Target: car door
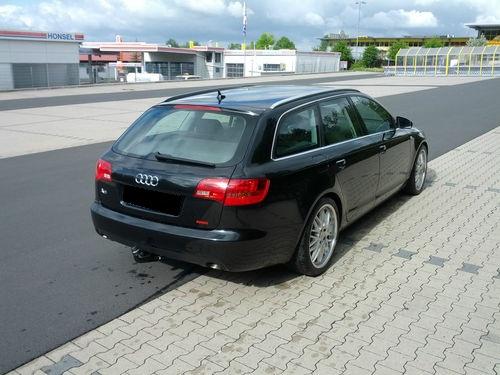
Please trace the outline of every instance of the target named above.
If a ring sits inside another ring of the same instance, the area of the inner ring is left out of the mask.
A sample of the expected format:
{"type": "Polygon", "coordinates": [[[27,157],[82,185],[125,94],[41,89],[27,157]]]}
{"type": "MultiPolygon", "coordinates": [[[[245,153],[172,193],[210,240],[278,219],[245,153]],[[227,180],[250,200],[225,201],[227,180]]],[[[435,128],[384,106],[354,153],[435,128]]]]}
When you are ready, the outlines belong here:
{"type": "Polygon", "coordinates": [[[379,149],[380,165],[380,175],[376,195],[376,201],[380,201],[386,198],[402,186],[406,181],[411,163],[412,146],[408,132],[403,129],[396,128],[395,121],[388,111],[383,108],[380,104],[373,100],[364,96],[351,96],[355,108],[365,128],[366,133],[377,139],[379,149]]]}
{"type": "MultiPolygon", "coordinates": [[[[297,210],[302,218],[306,218],[311,207],[318,195],[329,187],[330,183],[327,164],[322,147],[318,111],[314,104],[296,108],[292,107],[283,113],[277,125],[272,153],[273,162],[266,169],[271,182],[273,195],[280,196],[280,200],[286,201],[292,204],[280,205],[280,211],[297,210]]],[[[297,216],[292,212],[288,215],[282,215],[285,221],[297,216]]],[[[292,226],[297,223],[288,223],[292,226]]]]}
{"type": "Polygon", "coordinates": [[[371,208],[374,202],[378,181],[379,165],[378,146],[374,140],[363,136],[363,130],[347,97],[340,97],[322,101],[318,103],[324,137],[325,149],[325,155],[329,163],[331,173],[335,182],[339,183],[345,212],[348,221],[352,221],[371,208]]]}

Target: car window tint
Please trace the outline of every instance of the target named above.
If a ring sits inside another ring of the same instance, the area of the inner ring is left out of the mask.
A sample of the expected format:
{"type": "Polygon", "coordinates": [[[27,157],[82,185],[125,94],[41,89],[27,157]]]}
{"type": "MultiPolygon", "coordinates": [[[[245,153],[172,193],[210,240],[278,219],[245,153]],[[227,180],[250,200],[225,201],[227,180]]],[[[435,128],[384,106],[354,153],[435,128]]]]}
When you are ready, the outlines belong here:
{"type": "Polygon", "coordinates": [[[275,155],[278,157],[286,156],[308,150],[318,146],[318,132],[315,109],[313,107],[303,110],[290,113],[283,118],[279,125],[275,148],[275,155]]]}
{"type": "Polygon", "coordinates": [[[170,113],[157,121],[156,126],[152,127],[147,134],[147,136],[157,135],[174,131],[180,130],[183,125],[186,126],[186,124],[190,123],[190,119],[193,115],[193,112],[181,110],[170,113]]]}
{"type": "Polygon", "coordinates": [[[249,138],[243,136],[249,123],[254,124],[253,118],[245,115],[222,111],[215,113],[211,111],[178,109],[170,106],[158,106],[151,109],[138,119],[128,131],[112,146],[115,151],[123,154],[141,158],[150,158],[157,152],[174,157],[217,164],[228,163],[236,157],[239,150],[244,150],[249,138]]]}
{"type": "Polygon", "coordinates": [[[325,145],[330,145],[357,137],[358,135],[352,122],[348,112],[349,102],[345,97],[337,99],[321,102],[319,104],[323,127],[325,140],[325,145]]]}
{"type": "Polygon", "coordinates": [[[374,101],[365,97],[353,96],[352,98],[354,105],[363,121],[367,130],[369,134],[373,134],[379,132],[390,130],[392,126],[392,117],[384,108],[374,101]]]}

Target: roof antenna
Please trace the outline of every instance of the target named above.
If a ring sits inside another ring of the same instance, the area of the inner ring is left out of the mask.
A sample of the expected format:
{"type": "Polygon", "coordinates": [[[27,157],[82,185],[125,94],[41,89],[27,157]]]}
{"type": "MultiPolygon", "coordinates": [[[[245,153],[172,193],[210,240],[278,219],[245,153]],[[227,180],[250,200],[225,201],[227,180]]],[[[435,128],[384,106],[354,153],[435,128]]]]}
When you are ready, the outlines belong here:
{"type": "Polygon", "coordinates": [[[219,106],[220,105],[222,101],[222,100],[226,98],[226,96],[221,93],[220,89],[217,89],[217,94],[218,92],[217,98],[219,106]]]}

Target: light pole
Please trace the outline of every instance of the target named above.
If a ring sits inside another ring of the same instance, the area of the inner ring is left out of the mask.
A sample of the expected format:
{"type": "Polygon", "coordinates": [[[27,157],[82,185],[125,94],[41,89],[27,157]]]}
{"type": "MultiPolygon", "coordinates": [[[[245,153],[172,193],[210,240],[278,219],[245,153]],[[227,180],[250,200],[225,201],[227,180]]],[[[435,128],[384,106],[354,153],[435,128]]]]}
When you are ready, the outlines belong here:
{"type": "Polygon", "coordinates": [[[360,21],[361,9],[362,5],[366,4],[366,2],[361,0],[354,3],[358,5],[358,13],[357,28],[356,47],[356,53],[358,57],[356,60],[360,59],[359,58],[359,31],[360,21]]]}

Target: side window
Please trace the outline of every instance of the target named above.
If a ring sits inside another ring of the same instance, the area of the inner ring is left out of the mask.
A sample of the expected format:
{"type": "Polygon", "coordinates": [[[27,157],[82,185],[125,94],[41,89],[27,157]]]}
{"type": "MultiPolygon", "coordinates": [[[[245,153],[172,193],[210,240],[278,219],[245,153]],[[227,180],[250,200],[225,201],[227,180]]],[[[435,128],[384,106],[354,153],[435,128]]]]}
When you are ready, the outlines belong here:
{"type": "Polygon", "coordinates": [[[345,97],[337,99],[321,102],[319,104],[320,112],[324,129],[325,144],[330,145],[357,137],[358,135],[348,112],[349,102],[345,97]]]}
{"type": "Polygon", "coordinates": [[[369,134],[373,134],[379,132],[390,130],[393,125],[392,117],[386,110],[373,100],[364,97],[358,96],[351,96],[354,105],[363,121],[367,130],[369,134]]]}
{"type": "Polygon", "coordinates": [[[309,150],[317,147],[319,143],[318,130],[316,118],[316,112],[313,106],[299,111],[293,112],[284,116],[280,122],[275,143],[275,156],[281,157],[309,150]]]}

